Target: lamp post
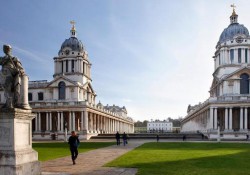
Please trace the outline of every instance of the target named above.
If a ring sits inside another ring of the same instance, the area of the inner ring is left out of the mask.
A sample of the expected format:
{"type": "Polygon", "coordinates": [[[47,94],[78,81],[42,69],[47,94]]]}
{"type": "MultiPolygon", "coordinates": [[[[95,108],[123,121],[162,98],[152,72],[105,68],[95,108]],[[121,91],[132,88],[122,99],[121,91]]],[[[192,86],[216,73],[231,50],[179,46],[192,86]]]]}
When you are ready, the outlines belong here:
{"type": "Polygon", "coordinates": [[[218,135],[217,138],[217,142],[220,142],[221,138],[220,140],[220,122],[218,120],[217,124],[218,132],[217,131],[218,135]]]}

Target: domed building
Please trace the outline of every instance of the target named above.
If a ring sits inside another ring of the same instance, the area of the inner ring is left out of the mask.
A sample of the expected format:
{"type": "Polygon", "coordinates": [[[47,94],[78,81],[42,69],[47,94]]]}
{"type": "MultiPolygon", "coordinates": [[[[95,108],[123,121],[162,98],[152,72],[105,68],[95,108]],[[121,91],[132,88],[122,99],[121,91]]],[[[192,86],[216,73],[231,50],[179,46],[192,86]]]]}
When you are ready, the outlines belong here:
{"type": "Polygon", "coordinates": [[[221,34],[218,42],[216,46],[216,50],[214,56],[214,68],[213,79],[210,91],[210,97],[204,102],[193,106],[189,105],[187,110],[188,114],[182,121],[182,125],[181,132],[201,132],[208,136],[210,139],[214,139],[218,137],[218,128],[220,131],[220,137],[223,139],[245,139],[250,127],[250,98],[249,87],[250,65],[250,38],[248,29],[243,25],[238,23],[238,16],[233,8],[232,14],[230,17],[230,24],[221,34]]]}
{"type": "MultiPolygon", "coordinates": [[[[97,106],[95,102],[96,94],[91,83],[92,81],[90,72],[91,68],[91,64],[86,51],[82,43],[76,36],[76,31],[74,23],[72,23],[73,25],[70,31],[71,36],[63,42],[58,53],[58,56],[54,57],[54,72],[52,81],[43,80],[41,81],[29,81],[28,99],[33,112],[37,115],[35,119],[33,119],[33,139],[65,139],[65,134],[69,131],[77,131],[81,139],[88,139],[92,136],[101,133],[114,133],[118,131],[123,132],[132,133],[134,130],[134,124],[132,118],[127,116],[127,111],[122,107],[114,111],[104,107],[100,102],[97,106]]],[[[4,99],[2,99],[1,103],[4,103],[4,99]]]]}

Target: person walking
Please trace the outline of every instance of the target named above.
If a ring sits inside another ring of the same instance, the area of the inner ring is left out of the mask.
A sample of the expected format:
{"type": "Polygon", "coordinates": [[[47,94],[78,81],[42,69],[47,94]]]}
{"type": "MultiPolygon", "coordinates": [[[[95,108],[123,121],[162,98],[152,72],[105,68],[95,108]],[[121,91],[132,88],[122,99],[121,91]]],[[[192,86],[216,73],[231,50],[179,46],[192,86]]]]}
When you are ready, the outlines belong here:
{"type": "Polygon", "coordinates": [[[183,137],[183,141],[187,140],[186,139],[186,135],[184,133],[183,137]]]}
{"type": "Polygon", "coordinates": [[[120,135],[118,131],[117,130],[116,136],[115,134],[117,145],[117,146],[120,145],[120,135]]]}
{"type": "Polygon", "coordinates": [[[125,146],[127,143],[127,135],[124,131],[122,138],[123,138],[123,145],[125,146]]]}
{"type": "Polygon", "coordinates": [[[78,140],[78,136],[77,136],[75,131],[73,131],[72,130],[71,135],[69,138],[68,143],[70,146],[71,157],[72,159],[73,165],[77,164],[75,162],[75,161],[78,155],[78,147],[80,143],[79,138],[78,140]]]}
{"type": "Polygon", "coordinates": [[[159,137],[158,133],[156,137],[157,141],[158,143],[159,141],[159,137]]]}

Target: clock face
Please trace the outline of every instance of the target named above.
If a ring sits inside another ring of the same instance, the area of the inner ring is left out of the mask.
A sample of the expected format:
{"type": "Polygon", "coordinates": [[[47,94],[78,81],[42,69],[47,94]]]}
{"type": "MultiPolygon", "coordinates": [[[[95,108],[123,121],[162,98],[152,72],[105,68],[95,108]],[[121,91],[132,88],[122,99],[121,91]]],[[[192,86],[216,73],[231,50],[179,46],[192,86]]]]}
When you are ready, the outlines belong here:
{"type": "Polygon", "coordinates": [[[238,43],[242,43],[243,42],[243,38],[239,36],[239,37],[236,38],[236,42],[238,43]]]}
{"type": "Polygon", "coordinates": [[[70,51],[68,50],[65,51],[66,55],[68,55],[70,51]]]}

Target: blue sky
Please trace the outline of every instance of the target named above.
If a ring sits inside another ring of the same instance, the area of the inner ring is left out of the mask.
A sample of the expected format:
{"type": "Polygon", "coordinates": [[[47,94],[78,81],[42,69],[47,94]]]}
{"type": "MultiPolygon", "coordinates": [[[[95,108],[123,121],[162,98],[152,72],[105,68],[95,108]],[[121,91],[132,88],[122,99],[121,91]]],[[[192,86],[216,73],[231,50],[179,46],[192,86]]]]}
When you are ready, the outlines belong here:
{"type": "MultiPolygon", "coordinates": [[[[92,66],[92,83],[97,95],[97,103],[100,99],[103,104],[126,106],[129,115],[136,120],[165,119],[169,117],[176,118],[185,116],[188,104],[193,105],[206,100],[209,96],[208,92],[212,81],[212,74],[214,70],[213,59],[216,44],[223,29],[229,25],[229,17],[232,12],[229,4],[236,3],[236,11],[239,16],[239,23],[250,26],[249,2],[245,0],[235,1],[226,0],[222,1],[214,0],[180,0],[176,1],[160,0],[76,0],[73,1],[59,0],[28,1],[28,0],[17,1],[10,0],[3,3],[0,8],[0,45],[7,43],[13,46],[13,55],[19,57],[31,80],[52,80],[54,66],[53,59],[57,54],[63,41],[70,37],[70,20],[76,20],[77,36],[83,43],[89,55],[92,66]]],[[[4,55],[1,50],[0,55],[4,55]]]]}

